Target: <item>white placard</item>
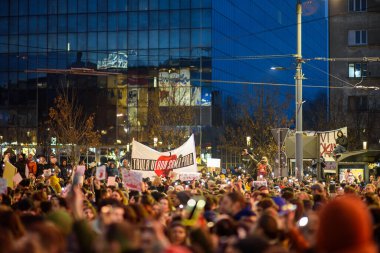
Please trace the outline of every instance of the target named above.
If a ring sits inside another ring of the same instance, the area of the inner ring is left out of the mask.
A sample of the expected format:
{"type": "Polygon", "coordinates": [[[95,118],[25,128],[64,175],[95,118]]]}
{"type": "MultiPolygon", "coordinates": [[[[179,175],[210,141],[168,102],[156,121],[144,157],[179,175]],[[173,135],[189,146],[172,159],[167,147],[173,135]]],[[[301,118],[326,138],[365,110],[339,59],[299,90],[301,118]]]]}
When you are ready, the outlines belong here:
{"type": "Polygon", "coordinates": [[[116,186],[116,177],[108,177],[107,184],[107,186],[116,186]]]}
{"type": "Polygon", "coordinates": [[[207,167],[214,168],[220,168],[221,160],[221,159],[212,158],[208,158],[207,161],[207,167]]]}
{"type": "Polygon", "coordinates": [[[103,165],[96,168],[96,178],[99,180],[105,180],[106,178],[106,169],[105,165],[103,165]]]}
{"type": "Polygon", "coordinates": [[[183,181],[187,181],[198,180],[200,177],[200,173],[179,173],[179,180],[183,181]]]}
{"type": "Polygon", "coordinates": [[[267,181],[252,181],[252,186],[256,189],[257,189],[262,186],[266,186],[267,188],[267,181]]]}
{"type": "Polygon", "coordinates": [[[19,174],[21,173],[17,173],[13,178],[13,183],[14,181],[15,185],[17,185],[23,180],[21,175],[19,174]]]}
{"type": "Polygon", "coordinates": [[[142,182],[143,176],[141,172],[134,171],[123,168],[122,171],[122,178],[124,187],[127,189],[140,191],[141,193],[142,189],[142,182]]]}

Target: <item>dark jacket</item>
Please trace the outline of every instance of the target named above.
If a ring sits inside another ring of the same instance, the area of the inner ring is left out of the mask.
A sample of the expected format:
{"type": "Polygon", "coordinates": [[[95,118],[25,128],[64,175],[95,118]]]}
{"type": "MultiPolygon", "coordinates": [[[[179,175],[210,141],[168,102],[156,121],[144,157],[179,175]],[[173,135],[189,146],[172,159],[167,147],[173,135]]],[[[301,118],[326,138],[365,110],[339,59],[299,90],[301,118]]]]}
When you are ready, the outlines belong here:
{"type": "Polygon", "coordinates": [[[26,161],[24,159],[22,160],[19,159],[16,163],[15,166],[17,168],[17,172],[23,177],[21,178],[26,178],[25,170],[26,166],[26,161]]]}
{"type": "Polygon", "coordinates": [[[336,144],[340,145],[347,149],[348,145],[348,140],[346,136],[345,137],[342,131],[338,131],[338,136],[336,140],[336,144]],[[340,133],[340,137],[339,135],[340,133]]]}
{"type": "Polygon", "coordinates": [[[66,165],[66,166],[61,165],[60,168],[60,172],[58,176],[58,177],[63,179],[66,182],[69,178],[70,174],[69,170],[72,171],[72,167],[70,165],[66,165]]]}
{"type": "Polygon", "coordinates": [[[43,175],[43,171],[48,169],[50,168],[49,164],[44,164],[38,163],[37,166],[37,170],[36,177],[40,177],[39,176],[43,175]]]}
{"type": "Polygon", "coordinates": [[[244,154],[246,155],[241,155],[241,161],[243,165],[243,169],[249,174],[251,175],[256,173],[256,169],[258,161],[255,159],[253,155],[249,154],[244,154]]]}
{"type": "Polygon", "coordinates": [[[112,169],[111,165],[110,167],[106,167],[107,178],[108,177],[113,177],[118,176],[119,178],[120,174],[119,176],[119,171],[117,167],[115,165],[112,169]]]}

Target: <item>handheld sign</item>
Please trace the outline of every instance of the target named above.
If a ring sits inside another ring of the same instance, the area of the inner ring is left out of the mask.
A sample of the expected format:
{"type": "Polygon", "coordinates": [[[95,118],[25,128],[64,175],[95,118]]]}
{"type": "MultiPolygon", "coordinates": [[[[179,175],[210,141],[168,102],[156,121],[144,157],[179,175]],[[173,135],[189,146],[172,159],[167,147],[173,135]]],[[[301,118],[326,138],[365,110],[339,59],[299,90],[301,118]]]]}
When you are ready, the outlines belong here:
{"type": "Polygon", "coordinates": [[[23,180],[21,175],[19,174],[21,173],[17,173],[13,178],[13,182],[14,182],[16,186],[23,180]]]}
{"type": "Polygon", "coordinates": [[[116,184],[116,177],[108,177],[107,184],[107,186],[115,186],[116,184]]]}
{"type": "Polygon", "coordinates": [[[256,189],[257,189],[262,186],[266,186],[267,188],[267,181],[252,181],[252,186],[256,189]]]}
{"type": "Polygon", "coordinates": [[[142,180],[143,176],[142,173],[134,171],[128,170],[124,168],[122,171],[122,178],[124,187],[129,189],[132,190],[142,191],[142,180]]]}
{"type": "Polygon", "coordinates": [[[105,180],[106,178],[106,167],[103,165],[96,168],[96,178],[99,180],[105,180]]]}
{"type": "Polygon", "coordinates": [[[179,180],[183,181],[187,181],[198,180],[200,177],[200,173],[179,173],[179,180]]]}

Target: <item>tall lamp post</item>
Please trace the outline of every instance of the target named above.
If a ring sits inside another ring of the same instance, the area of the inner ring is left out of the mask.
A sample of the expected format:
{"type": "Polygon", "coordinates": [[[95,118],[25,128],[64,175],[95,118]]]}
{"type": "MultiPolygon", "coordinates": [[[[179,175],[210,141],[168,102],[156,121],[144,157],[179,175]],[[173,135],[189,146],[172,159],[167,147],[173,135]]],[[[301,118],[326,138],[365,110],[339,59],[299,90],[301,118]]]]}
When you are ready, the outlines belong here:
{"type": "Polygon", "coordinates": [[[297,44],[296,65],[295,83],[296,89],[296,146],[295,150],[296,156],[295,154],[296,161],[297,175],[298,179],[303,179],[303,144],[302,135],[303,137],[302,128],[303,117],[302,108],[302,103],[303,105],[302,96],[302,81],[303,77],[302,70],[302,34],[301,36],[302,30],[302,5],[301,0],[297,0],[296,10],[297,16],[297,44]]]}

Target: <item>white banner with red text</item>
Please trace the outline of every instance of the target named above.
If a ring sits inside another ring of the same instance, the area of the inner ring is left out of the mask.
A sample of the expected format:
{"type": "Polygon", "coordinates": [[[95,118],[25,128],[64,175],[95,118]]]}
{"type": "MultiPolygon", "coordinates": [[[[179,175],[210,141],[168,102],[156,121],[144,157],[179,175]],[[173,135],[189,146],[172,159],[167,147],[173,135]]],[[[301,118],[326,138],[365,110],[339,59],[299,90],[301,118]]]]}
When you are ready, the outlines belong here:
{"type": "Polygon", "coordinates": [[[165,177],[169,176],[171,172],[182,173],[182,172],[193,173],[197,172],[196,156],[194,136],[192,135],[184,144],[176,149],[166,152],[159,152],[151,148],[136,141],[132,141],[132,149],[131,162],[132,170],[141,172],[144,178],[149,177],[160,176],[165,177]]]}

